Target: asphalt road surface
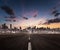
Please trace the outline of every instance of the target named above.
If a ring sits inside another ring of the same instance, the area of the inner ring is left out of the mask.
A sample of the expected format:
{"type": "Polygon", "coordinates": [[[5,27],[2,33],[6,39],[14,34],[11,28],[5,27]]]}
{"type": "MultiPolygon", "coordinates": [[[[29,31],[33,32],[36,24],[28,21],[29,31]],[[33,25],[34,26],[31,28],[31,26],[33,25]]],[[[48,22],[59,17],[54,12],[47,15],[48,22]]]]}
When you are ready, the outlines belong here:
{"type": "Polygon", "coordinates": [[[0,35],[0,50],[28,50],[28,44],[30,41],[31,45],[31,50],[60,50],[60,34],[29,34],[31,35],[25,34],[19,34],[21,35],[17,34],[19,35],[0,35]],[[29,37],[30,35],[30,39],[29,41],[29,37]]]}
{"type": "Polygon", "coordinates": [[[4,35],[0,36],[0,50],[27,50],[28,46],[28,36],[25,34],[18,35],[20,34],[16,35],[4,35]]]}
{"type": "Polygon", "coordinates": [[[39,35],[37,34],[33,34],[35,35],[31,35],[31,40],[32,50],[60,50],[60,35],[52,34],[43,34],[39,35]]]}

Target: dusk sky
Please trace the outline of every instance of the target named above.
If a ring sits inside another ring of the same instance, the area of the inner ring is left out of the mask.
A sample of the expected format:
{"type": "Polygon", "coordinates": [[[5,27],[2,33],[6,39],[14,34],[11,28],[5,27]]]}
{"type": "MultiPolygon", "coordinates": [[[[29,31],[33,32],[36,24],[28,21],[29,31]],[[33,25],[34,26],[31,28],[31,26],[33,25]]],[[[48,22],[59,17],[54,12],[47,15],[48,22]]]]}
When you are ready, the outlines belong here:
{"type": "Polygon", "coordinates": [[[44,22],[46,22],[48,19],[51,19],[55,17],[51,14],[51,9],[53,9],[54,7],[57,6],[58,11],[60,12],[60,7],[58,6],[60,4],[60,1],[59,0],[0,0],[0,8],[1,6],[6,5],[13,9],[14,12],[16,17],[16,22],[8,22],[8,21],[5,21],[6,19],[4,18],[5,16],[9,16],[9,14],[6,13],[4,10],[0,9],[0,24],[2,24],[2,23],[7,23],[9,25],[10,23],[12,23],[14,26],[19,27],[20,25],[21,27],[25,28],[25,27],[28,27],[28,26],[47,27],[47,26],[52,28],[55,28],[55,27],[60,27],[60,22],[59,23],[52,23],[50,24],[49,25],[47,24],[47,25],[42,25],[44,22]],[[22,17],[25,17],[28,18],[28,20],[24,19],[22,17]],[[36,16],[35,15],[36,15],[36,16]],[[35,16],[35,17],[34,16],[35,16]]]}

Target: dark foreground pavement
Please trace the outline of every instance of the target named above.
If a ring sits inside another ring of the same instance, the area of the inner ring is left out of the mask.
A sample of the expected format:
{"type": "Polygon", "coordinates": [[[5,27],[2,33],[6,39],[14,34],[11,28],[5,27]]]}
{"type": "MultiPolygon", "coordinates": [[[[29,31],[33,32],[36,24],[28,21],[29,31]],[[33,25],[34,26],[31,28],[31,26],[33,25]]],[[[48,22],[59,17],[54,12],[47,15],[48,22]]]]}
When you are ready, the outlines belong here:
{"type": "Polygon", "coordinates": [[[32,50],[60,50],[60,34],[43,34],[37,35],[39,34],[33,34],[35,35],[31,35],[31,38],[32,50]]]}
{"type": "Polygon", "coordinates": [[[29,41],[28,38],[29,35],[25,34],[19,34],[21,35],[17,34],[19,35],[0,35],[0,50],[28,50],[28,42],[31,42],[32,50],[60,50],[60,34],[32,34],[30,35],[31,39],[29,41]]]}
{"type": "Polygon", "coordinates": [[[27,50],[28,44],[28,36],[25,34],[19,34],[21,35],[17,34],[19,35],[4,35],[0,36],[0,50],[27,50]]]}

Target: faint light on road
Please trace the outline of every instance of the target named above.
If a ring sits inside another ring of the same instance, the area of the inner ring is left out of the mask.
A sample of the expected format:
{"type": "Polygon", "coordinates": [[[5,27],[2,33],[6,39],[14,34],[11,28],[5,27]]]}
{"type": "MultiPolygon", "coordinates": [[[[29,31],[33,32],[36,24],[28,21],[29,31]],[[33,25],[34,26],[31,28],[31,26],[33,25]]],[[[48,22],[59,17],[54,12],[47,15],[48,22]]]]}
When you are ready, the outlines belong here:
{"type": "Polygon", "coordinates": [[[31,41],[30,42],[31,38],[29,34],[28,41],[28,50],[32,50],[31,41]]]}
{"type": "Polygon", "coordinates": [[[28,50],[32,50],[31,43],[32,42],[28,42],[28,50]]]}

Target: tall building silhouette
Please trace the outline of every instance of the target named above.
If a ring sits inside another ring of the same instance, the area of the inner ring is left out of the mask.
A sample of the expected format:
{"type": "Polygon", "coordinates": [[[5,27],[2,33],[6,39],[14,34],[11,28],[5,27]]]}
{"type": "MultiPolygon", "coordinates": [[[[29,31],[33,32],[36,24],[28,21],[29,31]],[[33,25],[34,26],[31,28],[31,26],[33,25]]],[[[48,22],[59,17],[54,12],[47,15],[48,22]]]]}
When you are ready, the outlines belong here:
{"type": "Polygon", "coordinates": [[[12,24],[10,24],[10,29],[12,29],[12,24]]]}

